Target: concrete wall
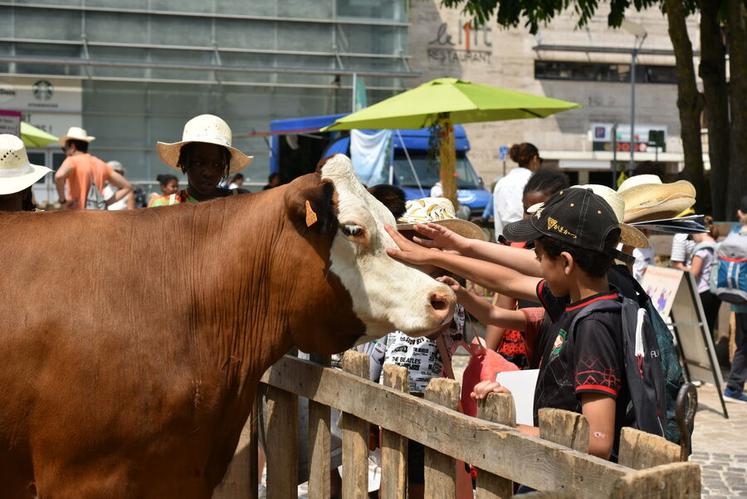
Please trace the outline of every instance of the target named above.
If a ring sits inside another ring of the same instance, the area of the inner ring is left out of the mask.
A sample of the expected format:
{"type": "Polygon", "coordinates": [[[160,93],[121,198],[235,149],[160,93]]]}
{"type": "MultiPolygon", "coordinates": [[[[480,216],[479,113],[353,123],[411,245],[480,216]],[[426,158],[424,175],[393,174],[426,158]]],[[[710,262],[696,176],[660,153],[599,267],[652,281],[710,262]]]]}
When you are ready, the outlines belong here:
{"type": "MultiPolygon", "coordinates": [[[[471,19],[459,11],[440,7],[440,0],[412,0],[410,13],[409,52],[413,69],[422,72],[421,82],[443,76],[449,76],[577,102],[584,107],[541,120],[527,120],[466,125],[473,149],[470,158],[488,184],[503,172],[503,164],[498,158],[499,145],[526,141],[534,143],[543,151],[589,151],[593,147],[587,135],[593,122],[628,124],[630,115],[630,85],[622,83],[534,80],[534,63],[536,59],[571,61],[630,63],[630,56],[625,54],[598,54],[551,51],[538,52],[533,48],[539,44],[622,47],[631,48],[634,37],[624,31],[608,28],[606,18],[608,6],[603,3],[597,16],[583,29],[576,29],[577,16],[571,13],[558,18],[533,37],[526,28],[502,29],[492,22],[469,37],[469,47],[464,25],[471,19]]],[[[668,131],[667,152],[681,153],[675,85],[655,84],[636,84],[636,124],[666,125],[668,131]]],[[[649,33],[643,48],[671,50],[665,17],[657,10],[649,10],[640,14],[632,12],[628,18],[645,26],[649,33]]],[[[673,56],[640,56],[639,64],[675,65],[673,56]]],[[[696,51],[698,41],[695,20],[691,20],[691,38],[696,51]]]]}

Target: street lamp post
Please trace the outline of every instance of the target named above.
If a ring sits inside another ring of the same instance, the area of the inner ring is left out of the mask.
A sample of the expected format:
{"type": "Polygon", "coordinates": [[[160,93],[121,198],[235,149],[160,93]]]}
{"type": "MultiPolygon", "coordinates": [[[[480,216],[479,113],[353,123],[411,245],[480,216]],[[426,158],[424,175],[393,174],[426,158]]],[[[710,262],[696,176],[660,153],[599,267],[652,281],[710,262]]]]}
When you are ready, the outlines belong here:
{"type": "Polygon", "coordinates": [[[643,26],[628,20],[624,20],[621,25],[622,29],[634,36],[634,42],[631,54],[630,82],[631,90],[630,125],[630,150],[629,173],[635,169],[635,149],[636,145],[635,130],[635,93],[636,73],[637,55],[647,36],[647,32],[643,26]]]}

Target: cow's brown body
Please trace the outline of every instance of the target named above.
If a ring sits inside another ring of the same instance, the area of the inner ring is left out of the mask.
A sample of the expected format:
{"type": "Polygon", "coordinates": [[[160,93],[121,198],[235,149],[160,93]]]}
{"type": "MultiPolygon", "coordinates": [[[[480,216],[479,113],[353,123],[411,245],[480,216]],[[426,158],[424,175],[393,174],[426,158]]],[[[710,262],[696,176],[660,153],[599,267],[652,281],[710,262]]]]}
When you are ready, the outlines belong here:
{"type": "Polygon", "coordinates": [[[295,343],[307,351],[338,351],[351,345],[365,328],[351,311],[350,297],[335,276],[327,272],[329,249],[335,230],[331,189],[325,188],[317,175],[308,175],[285,187],[250,196],[236,196],[200,205],[116,213],[0,214],[0,253],[3,257],[0,292],[0,495],[5,498],[23,497],[60,498],[102,497],[207,498],[224,475],[252,403],[260,374],[295,343]],[[309,200],[319,220],[306,229],[304,201],[309,200]]]}

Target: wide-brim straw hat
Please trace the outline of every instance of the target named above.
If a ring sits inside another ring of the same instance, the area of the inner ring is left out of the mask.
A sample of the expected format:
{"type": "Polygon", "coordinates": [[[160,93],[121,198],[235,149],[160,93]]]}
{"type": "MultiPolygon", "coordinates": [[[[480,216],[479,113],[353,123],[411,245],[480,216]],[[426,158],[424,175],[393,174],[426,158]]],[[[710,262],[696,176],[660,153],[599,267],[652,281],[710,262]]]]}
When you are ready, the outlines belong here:
{"type": "Polygon", "coordinates": [[[696,201],[696,189],[690,182],[683,180],[665,184],[657,175],[646,174],[634,176],[627,179],[619,186],[618,192],[625,202],[625,222],[632,222],[673,218],[678,214],[694,205],[696,201]]]}
{"type": "Polygon", "coordinates": [[[249,156],[232,146],[232,133],[230,128],[224,120],[214,115],[205,114],[194,117],[187,122],[184,127],[181,141],[172,143],[157,142],[157,151],[162,161],[170,167],[181,171],[178,162],[181,149],[184,145],[191,143],[204,143],[222,146],[229,150],[230,156],[229,173],[236,173],[250,164],[254,156],[249,156]]]}
{"type": "Polygon", "coordinates": [[[88,135],[87,131],[80,127],[70,127],[65,135],[61,136],[59,139],[59,143],[63,146],[65,146],[68,140],[76,140],[85,142],[89,143],[95,140],[95,137],[88,135]]]}
{"type": "Polygon", "coordinates": [[[15,193],[23,190],[31,186],[53,170],[45,166],[33,164],[29,162],[27,153],[24,145],[21,139],[15,135],[5,134],[0,134],[0,195],[6,195],[15,193]]]}
{"type": "MultiPolygon", "coordinates": [[[[619,223],[619,227],[621,232],[620,241],[624,246],[630,246],[636,248],[645,248],[649,247],[649,242],[645,234],[635,227],[623,222],[625,210],[625,203],[620,195],[614,190],[606,186],[596,184],[575,185],[570,188],[583,188],[590,189],[604,200],[612,209],[619,223]]],[[[530,207],[527,212],[531,214],[537,212],[545,203],[539,203],[530,207]]]]}
{"type": "Polygon", "coordinates": [[[397,221],[397,230],[402,231],[412,231],[416,225],[430,223],[441,225],[466,238],[488,241],[487,233],[477,225],[466,220],[458,219],[455,214],[454,206],[449,199],[438,197],[427,197],[406,202],[406,212],[397,221]]]}

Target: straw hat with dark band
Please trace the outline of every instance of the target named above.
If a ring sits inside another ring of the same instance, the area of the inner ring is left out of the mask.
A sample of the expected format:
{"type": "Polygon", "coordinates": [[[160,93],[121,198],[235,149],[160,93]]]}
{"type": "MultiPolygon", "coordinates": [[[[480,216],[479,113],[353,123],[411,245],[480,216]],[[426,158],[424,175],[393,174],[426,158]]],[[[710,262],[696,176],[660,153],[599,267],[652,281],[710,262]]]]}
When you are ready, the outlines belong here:
{"type": "Polygon", "coordinates": [[[658,176],[647,174],[630,177],[621,184],[618,191],[625,203],[625,222],[634,222],[673,218],[678,214],[694,205],[696,200],[696,190],[690,182],[682,180],[671,183],[664,184],[658,176]]]}
{"type": "Polygon", "coordinates": [[[454,207],[449,199],[437,197],[427,197],[406,202],[406,213],[397,220],[397,230],[402,231],[413,231],[416,224],[434,223],[441,225],[466,238],[487,241],[488,237],[480,227],[471,222],[456,218],[454,207]]]}
{"type": "Polygon", "coordinates": [[[18,136],[7,134],[0,134],[0,195],[6,195],[19,192],[31,186],[36,182],[52,171],[52,170],[45,166],[30,163],[23,141],[18,136]]]}
{"type": "Polygon", "coordinates": [[[184,145],[195,142],[219,145],[229,150],[231,156],[229,173],[236,173],[250,164],[254,156],[250,156],[231,146],[232,136],[231,129],[225,121],[215,115],[204,114],[193,118],[185,124],[181,141],[173,143],[157,142],[157,148],[158,154],[164,163],[173,168],[179,170],[178,162],[181,149],[184,145]]]}

